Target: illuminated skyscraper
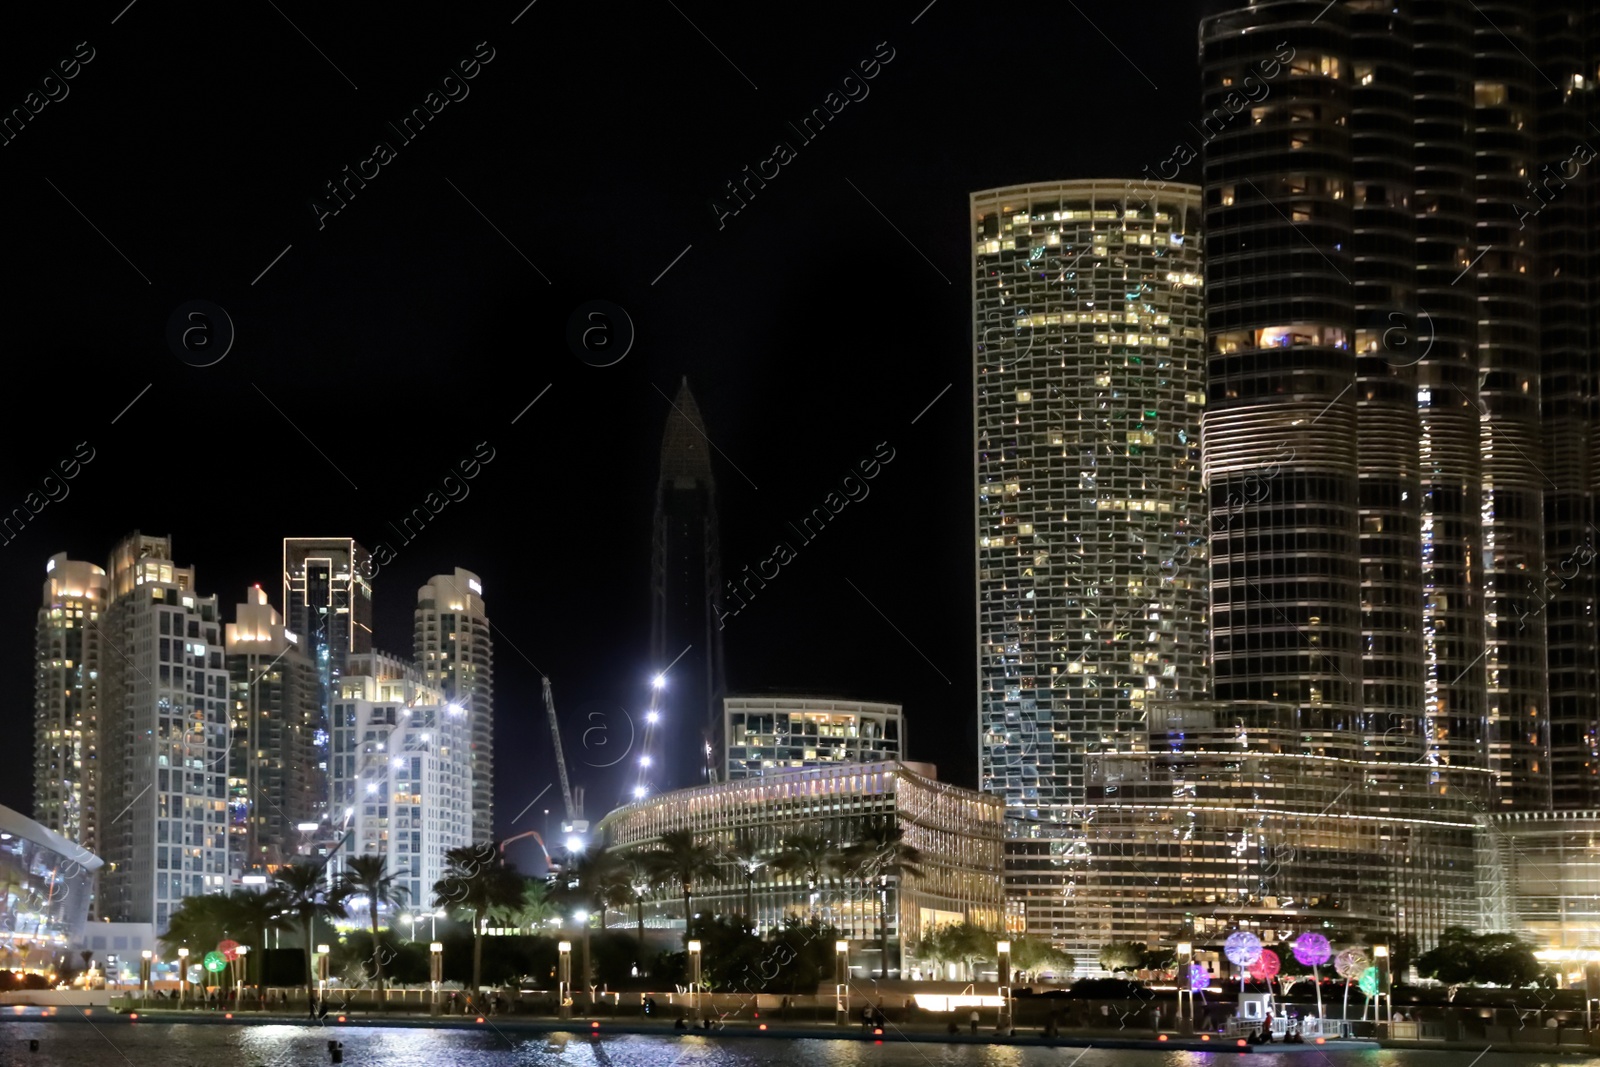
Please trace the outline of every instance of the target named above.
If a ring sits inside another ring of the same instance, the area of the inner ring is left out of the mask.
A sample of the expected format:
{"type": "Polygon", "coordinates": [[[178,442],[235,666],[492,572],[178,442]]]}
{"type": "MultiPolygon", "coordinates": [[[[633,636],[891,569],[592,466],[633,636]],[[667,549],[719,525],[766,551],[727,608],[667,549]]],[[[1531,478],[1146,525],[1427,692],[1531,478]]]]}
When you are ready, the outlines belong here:
{"type": "MultiPolygon", "coordinates": [[[[1143,193],[1122,182],[1072,181],[1015,186],[972,194],[975,457],[980,789],[1005,798],[1010,838],[1035,840],[1047,856],[1069,853],[1084,804],[1090,759],[1143,721],[1151,703],[1201,698],[1207,689],[1206,500],[1201,477],[1200,430],[1205,391],[1199,190],[1184,185],[1143,193]]],[[[1071,907],[1065,873],[1047,860],[1026,888],[1027,927],[1046,936],[1057,930],[1071,907]]]]}
{"type": "Polygon", "coordinates": [[[1364,736],[1367,753],[1396,761],[1493,770],[1493,807],[1526,810],[1593,806],[1600,798],[1600,648],[1596,636],[1594,422],[1597,410],[1595,191],[1583,165],[1594,157],[1597,12],[1583,0],[1414,0],[1410,3],[1308,0],[1210,0],[1201,29],[1204,114],[1216,118],[1205,148],[1209,362],[1206,455],[1213,521],[1213,655],[1218,699],[1290,702],[1315,726],[1364,736]]]}
{"type": "Polygon", "coordinates": [[[338,681],[348,656],[372,651],[373,614],[370,553],[351,538],[285,538],[283,545],[284,626],[300,638],[300,649],[311,659],[319,674],[319,716],[314,734],[318,744],[318,759],[326,771],[328,718],[333,697],[338,693],[338,681]]]}
{"type": "Polygon", "coordinates": [[[245,602],[236,606],[235,621],[225,624],[225,648],[230,688],[231,744],[228,775],[232,871],[236,874],[262,874],[269,868],[295,861],[301,839],[300,824],[317,821],[326,810],[325,751],[317,745],[316,733],[321,722],[320,681],[313,661],[299,648],[299,636],[285,628],[260,585],[248,589],[245,602]]]}
{"type": "Polygon", "coordinates": [[[725,689],[722,637],[713,602],[721,596],[720,554],[715,483],[712,474],[709,443],[700,411],[685,378],[673,401],[664,432],[654,522],[652,582],[651,668],[658,673],[670,667],[661,703],[667,717],[663,725],[665,789],[700,784],[714,778],[721,751],[722,699],[725,689]]]}
{"type": "Polygon", "coordinates": [[[47,563],[43,605],[38,613],[34,737],[35,750],[34,817],[43,825],[94,853],[98,850],[97,827],[98,751],[99,727],[97,706],[100,664],[100,616],[107,606],[108,584],[105,569],[93,564],[70,560],[61,552],[47,563]]]}
{"type": "Polygon", "coordinates": [[[473,842],[493,841],[493,641],[478,575],[457,567],[452,575],[437,575],[418,590],[414,621],[414,652],[416,663],[427,682],[440,690],[445,700],[465,708],[469,718],[473,842]]]}
{"type": "Polygon", "coordinates": [[[102,616],[100,693],[100,854],[106,863],[98,885],[97,917],[112,921],[153,923],[160,933],[184,897],[226,892],[228,885],[227,787],[230,717],[222,629],[216,599],[195,594],[193,569],[173,564],[170,539],[132,533],[114,548],[108,568],[112,599],[102,616]]]}

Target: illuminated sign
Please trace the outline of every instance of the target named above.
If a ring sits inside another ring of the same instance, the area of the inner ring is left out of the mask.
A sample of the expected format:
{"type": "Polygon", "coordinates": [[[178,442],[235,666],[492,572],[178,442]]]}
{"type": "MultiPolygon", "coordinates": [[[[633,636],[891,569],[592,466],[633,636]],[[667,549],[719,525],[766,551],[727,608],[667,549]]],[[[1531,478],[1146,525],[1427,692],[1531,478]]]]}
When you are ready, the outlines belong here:
{"type": "Polygon", "coordinates": [[[480,595],[482,594],[482,588],[479,582],[475,580],[469,579],[467,584],[470,590],[480,595]]]}

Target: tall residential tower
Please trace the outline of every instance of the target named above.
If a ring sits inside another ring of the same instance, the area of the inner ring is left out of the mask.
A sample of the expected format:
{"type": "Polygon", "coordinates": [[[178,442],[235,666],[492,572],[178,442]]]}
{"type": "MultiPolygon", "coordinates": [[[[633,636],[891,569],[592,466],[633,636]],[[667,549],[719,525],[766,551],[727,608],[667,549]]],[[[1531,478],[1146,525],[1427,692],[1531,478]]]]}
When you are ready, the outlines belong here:
{"type": "Polygon", "coordinates": [[[98,694],[100,665],[101,615],[107,605],[108,584],[105,570],[97,565],[68,559],[62,552],[47,562],[43,604],[38,614],[35,669],[34,774],[34,817],[44,826],[92,852],[98,852],[97,807],[99,752],[98,694]]]}
{"type": "Polygon", "coordinates": [[[436,575],[418,591],[414,619],[414,660],[424,679],[442,692],[444,699],[465,709],[469,718],[472,840],[479,843],[493,841],[493,640],[482,597],[483,587],[477,575],[457,567],[452,575],[436,575]]]}

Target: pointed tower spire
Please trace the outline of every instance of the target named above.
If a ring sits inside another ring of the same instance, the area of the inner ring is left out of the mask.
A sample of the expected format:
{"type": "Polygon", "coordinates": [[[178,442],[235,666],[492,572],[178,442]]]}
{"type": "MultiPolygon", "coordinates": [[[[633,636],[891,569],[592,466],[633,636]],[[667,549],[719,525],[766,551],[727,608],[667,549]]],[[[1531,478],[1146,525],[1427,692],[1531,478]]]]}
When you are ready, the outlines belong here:
{"type": "Polygon", "coordinates": [[[710,446],[699,407],[684,376],[672,404],[663,435],[661,466],[661,483],[663,488],[688,486],[698,483],[710,488],[714,485],[710,461],[710,446]]]}

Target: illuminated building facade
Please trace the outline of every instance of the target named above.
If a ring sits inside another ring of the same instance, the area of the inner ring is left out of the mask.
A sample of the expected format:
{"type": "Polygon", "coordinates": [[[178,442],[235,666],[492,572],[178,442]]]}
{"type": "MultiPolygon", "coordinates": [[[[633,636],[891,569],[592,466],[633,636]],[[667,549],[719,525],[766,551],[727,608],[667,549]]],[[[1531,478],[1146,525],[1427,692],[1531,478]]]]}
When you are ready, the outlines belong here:
{"type": "Polygon", "coordinates": [[[418,591],[414,620],[414,644],[416,664],[426,680],[441,691],[445,700],[466,707],[471,724],[470,756],[474,842],[493,841],[493,642],[478,576],[457,567],[452,575],[435,576],[418,591]]]}
{"type": "Polygon", "coordinates": [[[98,708],[100,644],[100,616],[108,604],[108,582],[105,570],[98,565],[68,559],[62,552],[47,562],[43,603],[38,614],[35,671],[34,743],[35,747],[34,814],[43,826],[92,852],[97,846],[98,739],[99,733],[98,708]]]}
{"type": "Polygon", "coordinates": [[[445,699],[442,691],[405,660],[379,652],[350,657],[333,707],[329,785],[334,826],[351,834],[331,864],[336,874],[350,855],[382,855],[411,902],[431,901],[432,885],[442,877],[445,851],[473,843],[472,720],[467,708],[445,699]]]}
{"type": "MultiPolygon", "coordinates": [[[[1199,448],[1205,384],[1199,189],[1183,186],[1139,190],[1124,182],[1072,181],[1011,187],[972,193],[974,375],[980,788],[1005,800],[1010,838],[1038,840],[1046,851],[1069,851],[1084,807],[1090,762],[1160,701],[1199,699],[1207,689],[1207,509],[1199,448]]],[[[1049,907],[1040,896],[1029,912],[1030,932],[1049,937],[1069,920],[1072,903],[1062,880],[1049,907]]]]}
{"type": "MultiPolygon", "coordinates": [[[[611,812],[597,826],[609,850],[650,849],[666,832],[688,830],[707,845],[723,849],[741,841],[753,843],[767,859],[750,885],[732,862],[724,862],[715,878],[694,886],[697,914],[745,914],[750,896],[757,932],[765,932],[790,917],[820,917],[852,942],[852,954],[876,953],[880,907],[886,908],[890,943],[890,974],[911,969],[919,939],[935,927],[966,921],[999,930],[1002,918],[1001,866],[1004,807],[999,798],[938,782],[931,765],[881,760],[873,763],[819,765],[661,794],[611,812]],[[799,834],[816,834],[841,849],[859,839],[868,820],[887,820],[902,830],[906,843],[922,851],[921,875],[889,875],[885,881],[869,863],[813,886],[803,874],[781,874],[769,861],[799,834]]],[[[681,928],[683,916],[670,897],[646,905],[646,922],[652,926],[681,928]]]]}
{"type": "Polygon", "coordinates": [[[1594,430],[1597,388],[1595,193],[1583,166],[1593,158],[1600,23],[1583,0],[1433,0],[1404,4],[1349,0],[1208,0],[1200,32],[1204,97],[1209,389],[1204,432],[1213,525],[1212,661],[1218,699],[1292,701],[1326,727],[1361,735],[1373,757],[1495,771],[1494,810],[1585,809],[1600,803],[1600,644],[1596,637],[1594,430]]]}
{"type": "Polygon", "coordinates": [[[228,765],[229,823],[233,875],[264,874],[296,859],[303,836],[298,826],[317,821],[325,810],[326,747],[315,743],[321,717],[319,676],[314,663],[299,647],[299,636],[286,629],[260,585],[254,585],[236,609],[234,622],[226,624],[224,641],[230,689],[231,744],[228,765]]]}
{"type": "Polygon", "coordinates": [[[724,781],[728,781],[827,763],[865,763],[899,759],[905,749],[904,724],[900,705],[804,697],[769,697],[741,696],[724,698],[724,734],[727,741],[724,781]]]}
{"type": "Polygon", "coordinates": [[[1368,935],[1411,936],[1428,948],[1447,925],[1477,926],[1479,899],[1475,830],[1493,781],[1488,770],[1400,764],[1365,753],[1358,737],[1324,729],[1310,713],[1290,705],[1216,702],[1151,707],[1148,726],[1128,733],[1091,759],[1083,839],[1065,855],[1025,841],[1029,854],[1011,857],[1011,893],[1029,907],[1036,898],[1049,908],[1061,877],[1071,881],[1072,910],[1053,936],[1087,957],[1108,940],[1129,940],[1169,946],[1180,939],[1213,946],[1234,929],[1252,929],[1268,942],[1314,927],[1336,941],[1356,941],[1368,935]]]}
{"type": "Polygon", "coordinates": [[[159,933],[184,897],[224,892],[228,888],[227,765],[230,744],[229,680],[224,658],[222,624],[216,598],[197,596],[193,569],[174,564],[169,538],[143,536],[136,531],[114,547],[108,569],[112,599],[102,618],[102,657],[98,706],[100,721],[100,854],[105,861],[96,902],[97,917],[116,922],[152,923],[159,933]]]}
{"type": "Polygon", "coordinates": [[[0,807],[0,876],[7,890],[0,898],[0,945],[4,946],[8,969],[41,974],[54,974],[61,958],[81,943],[96,876],[103,866],[101,859],[56,832],[8,808],[0,807]]]}
{"type": "Polygon", "coordinates": [[[671,405],[663,436],[653,527],[651,664],[653,672],[669,671],[659,700],[663,715],[663,775],[666,788],[706,782],[718,773],[714,760],[723,749],[721,700],[726,689],[723,660],[722,624],[713,605],[722,600],[717,493],[710,460],[710,446],[700,409],[684,378],[671,405]]]}
{"type": "Polygon", "coordinates": [[[1479,864],[1486,874],[1478,929],[1515,932],[1525,938],[1539,950],[1595,950],[1600,947],[1600,811],[1546,812],[1499,813],[1485,820],[1479,839],[1479,864]]]}
{"type": "Polygon", "coordinates": [[[372,652],[373,613],[370,552],[351,538],[285,538],[283,544],[283,597],[285,626],[300,638],[301,649],[317,667],[320,683],[319,718],[315,735],[319,744],[319,762],[327,758],[325,748],[332,701],[338,692],[338,680],[349,656],[372,652]]]}

